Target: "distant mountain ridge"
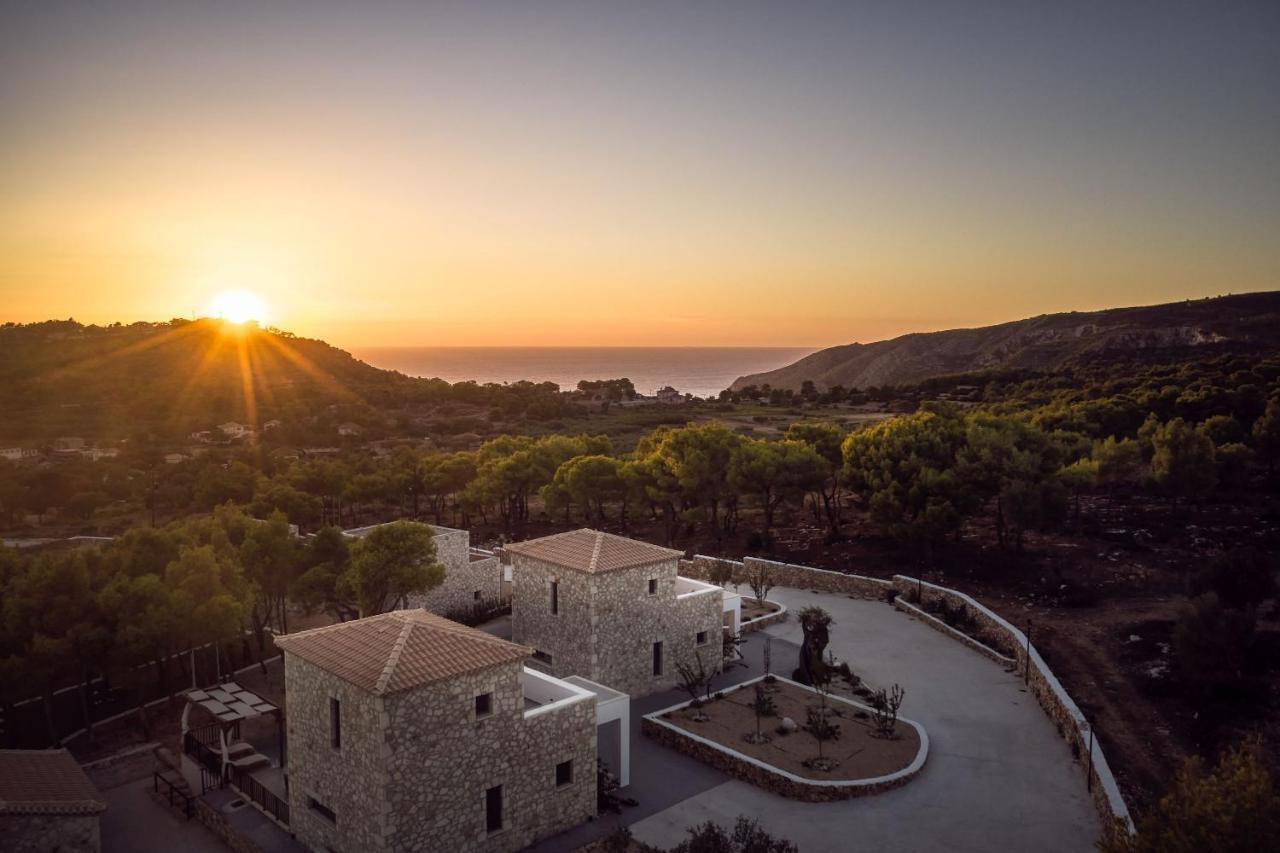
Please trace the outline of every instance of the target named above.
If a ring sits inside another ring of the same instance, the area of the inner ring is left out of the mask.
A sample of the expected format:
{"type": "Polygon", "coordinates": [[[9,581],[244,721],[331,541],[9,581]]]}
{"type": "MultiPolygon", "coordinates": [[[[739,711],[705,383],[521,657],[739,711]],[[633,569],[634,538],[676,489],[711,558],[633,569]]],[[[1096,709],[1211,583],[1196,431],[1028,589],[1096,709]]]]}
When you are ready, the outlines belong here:
{"type": "Polygon", "coordinates": [[[916,383],[934,377],[997,369],[1055,370],[1081,358],[1142,354],[1165,358],[1186,357],[1213,349],[1240,349],[1273,352],[1280,348],[1280,290],[1147,306],[1052,314],[985,327],[909,334],[889,340],[865,344],[856,343],[824,349],[783,368],[739,377],[730,387],[735,391],[751,385],[798,390],[806,379],[822,389],[838,386],[848,389],[916,383]]]}

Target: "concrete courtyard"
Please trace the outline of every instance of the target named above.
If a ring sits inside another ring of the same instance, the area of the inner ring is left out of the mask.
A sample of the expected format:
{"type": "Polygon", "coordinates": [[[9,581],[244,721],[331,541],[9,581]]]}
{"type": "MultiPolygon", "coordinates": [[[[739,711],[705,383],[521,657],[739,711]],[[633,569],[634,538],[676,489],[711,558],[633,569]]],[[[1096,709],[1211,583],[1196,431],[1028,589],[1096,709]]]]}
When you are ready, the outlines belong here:
{"type": "MultiPolygon", "coordinates": [[[[1017,675],[883,603],[779,587],[769,596],[792,610],[792,619],[764,630],[773,637],[773,670],[789,676],[803,634],[794,613],[814,603],[833,615],[830,649],[875,689],[899,682],[907,693],[900,713],[924,725],[930,738],[930,753],[924,770],[904,787],[875,796],[827,804],[808,804],[785,799],[721,775],[719,784],[706,786],[706,766],[693,771],[697,791],[658,811],[623,815],[637,839],[666,849],[684,839],[686,827],[710,820],[730,826],[740,814],[758,818],[769,831],[794,841],[804,853],[829,850],[962,851],[1089,851],[1100,833],[1100,822],[1086,789],[1084,772],[1017,675]]],[[[658,761],[674,772],[667,750],[641,738],[633,742],[633,767],[658,761]]],[[[764,639],[758,634],[751,636],[749,657],[757,659],[764,639]]],[[[723,679],[727,685],[751,676],[741,668],[723,679]]],[[[634,795],[644,805],[643,775],[634,795]]],[[[668,774],[661,783],[668,788],[681,783],[668,774]]],[[[650,711],[634,709],[633,721],[650,711]]]]}

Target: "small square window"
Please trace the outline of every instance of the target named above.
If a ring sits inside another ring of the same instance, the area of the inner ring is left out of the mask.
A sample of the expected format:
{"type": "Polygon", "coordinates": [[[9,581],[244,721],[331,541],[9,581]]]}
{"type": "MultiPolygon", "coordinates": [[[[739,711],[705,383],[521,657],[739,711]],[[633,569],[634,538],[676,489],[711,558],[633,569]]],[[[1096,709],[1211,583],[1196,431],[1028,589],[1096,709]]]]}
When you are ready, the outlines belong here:
{"type": "Polygon", "coordinates": [[[555,773],[556,787],[562,787],[571,784],[573,780],[573,762],[570,760],[556,764],[555,773]]]}
{"type": "Polygon", "coordinates": [[[696,635],[696,645],[705,645],[707,642],[707,631],[699,631],[696,635]]]}
{"type": "Polygon", "coordinates": [[[648,580],[648,593],[651,595],[656,595],[658,587],[658,582],[656,578],[652,578],[648,580]]]}
{"type": "Polygon", "coordinates": [[[475,696],[475,715],[477,719],[483,718],[489,716],[492,712],[492,703],[493,693],[486,693],[475,696]]]}

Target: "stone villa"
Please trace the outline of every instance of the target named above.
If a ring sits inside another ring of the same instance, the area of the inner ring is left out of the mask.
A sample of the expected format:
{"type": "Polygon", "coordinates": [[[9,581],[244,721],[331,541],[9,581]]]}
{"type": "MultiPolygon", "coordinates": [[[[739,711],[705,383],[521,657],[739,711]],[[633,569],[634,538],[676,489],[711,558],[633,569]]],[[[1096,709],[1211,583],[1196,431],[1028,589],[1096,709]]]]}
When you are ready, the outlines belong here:
{"type": "Polygon", "coordinates": [[[737,633],[740,617],[738,596],[726,596],[719,586],[677,576],[681,552],[611,534],[583,529],[504,546],[512,561],[512,639],[536,650],[534,664],[559,677],[578,675],[636,697],[671,688],[679,682],[678,666],[702,663],[709,672],[721,670],[723,627],[737,633]]]}
{"type": "MultiPolygon", "coordinates": [[[[503,570],[497,557],[491,553],[470,547],[470,531],[432,525],[438,561],[445,567],[445,577],[441,585],[422,595],[410,596],[408,602],[411,608],[422,608],[441,615],[454,615],[464,613],[479,605],[497,603],[502,597],[503,570]]],[[[351,538],[363,537],[380,525],[372,525],[344,531],[344,535],[351,538]]]]}
{"type": "MultiPolygon", "coordinates": [[[[738,631],[740,599],[719,587],[676,575],[681,552],[591,530],[580,530],[507,546],[512,582],[512,642],[443,617],[500,594],[504,568],[496,556],[470,548],[468,531],[434,527],[439,560],[447,566],[445,583],[401,610],[275,638],[284,656],[289,828],[304,845],[318,851],[515,851],[595,816],[597,757],[625,787],[630,781],[630,699],[676,685],[679,665],[700,661],[711,672],[722,668],[724,630],[738,631]]],[[[366,535],[373,527],[345,531],[351,538],[366,535]]]]}
{"type": "Polygon", "coordinates": [[[7,853],[42,853],[53,850],[63,853],[97,853],[100,849],[100,815],[106,808],[106,802],[80,766],[66,749],[53,750],[0,750],[0,847],[7,853]]]}
{"type": "Polygon", "coordinates": [[[358,851],[513,851],[593,817],[596,803],[596,693],[524,666],[532,650],[420,610],[404,610],[279,637],[276,642],[284,652],[289,751],[291,831],[313,850],[358,851]]]}

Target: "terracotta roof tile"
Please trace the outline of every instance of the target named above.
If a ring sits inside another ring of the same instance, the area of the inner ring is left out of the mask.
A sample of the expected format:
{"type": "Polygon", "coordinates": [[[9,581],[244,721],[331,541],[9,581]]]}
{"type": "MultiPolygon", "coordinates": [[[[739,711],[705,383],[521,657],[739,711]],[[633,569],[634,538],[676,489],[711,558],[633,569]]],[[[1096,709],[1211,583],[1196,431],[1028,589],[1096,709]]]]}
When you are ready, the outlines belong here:
{"type": "Polygon", "coordinates": [[[80,766],[65,749],[55,750],[0,750],[0,814],[97,815],[106,809],[106,802],[80,766]]]}
{"type": "Polygon", "coordinates": [[[599,573],[647,565],[681,558],[682,552],[611,534],[585,528],[504,546],[505,550],[555,565],[589,573],[599,573]]]}
{"type": "Polygon", "coordinates": [[[365,690],[381,696],[496,665],[522,660],[532,654],[533,650],[421,610],[399,610],[380,615],[277,637],[276,644],[281,648],[365,690]]]}

